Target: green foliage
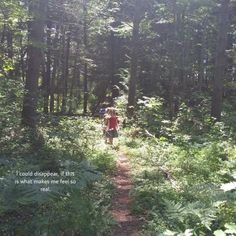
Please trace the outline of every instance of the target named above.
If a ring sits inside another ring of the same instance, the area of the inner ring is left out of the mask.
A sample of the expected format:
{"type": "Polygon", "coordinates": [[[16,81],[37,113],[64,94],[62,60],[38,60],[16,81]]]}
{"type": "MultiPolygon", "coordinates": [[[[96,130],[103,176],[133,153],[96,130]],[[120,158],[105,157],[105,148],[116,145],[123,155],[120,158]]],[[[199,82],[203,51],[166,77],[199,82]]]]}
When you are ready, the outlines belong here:
{"type": "Polygon", "coordinates": [[[93,153],[91,157],[89,157],[89,159],[98,169],[98,170],[103,172],[110,173],[115,170],[116,164],[116,163],[112,154],[111,156],[111,153],[98,151],[93,153]]]}
{"type": "Polygon", "coordinates": [[[0,2],[0,10],[1,8],[0,16],[0,31],[2,32],[1,37],[0,60],[0,79],[7,77],[7,78],[12,79],[16,79],[18,76],[11,74],[16,68],[16,66],[19,62],[17,56],[13,54],[19,50],[20,50],[18,40],[14,40],[22,37],[20,36],[26,33],[21,29],[19,29],[19,24],[27,20],[27,10],[23,8],[18,0],[14,0],[6,1],[4,0],[0,2]],[[4,40],[5,36],[7,39],[6,35],[12,36],[12,41],[10,44],[8,40],[4,40]]]}
{"type": "MultiPolygon", "coordinates": [[[[96,104],[104,94],[93,94],[93,88],[98,84],[103,84],[101,92],[107,89],[106,85],[116,83],[126,94],[130,77],[130,63],[137,55],[137,85],[143,96],[138,103],[136,117],[129,120],[131,127],[127,132],[128,137],[122,141],[128,148],[127,152],[133,157],[135,187],[133,191],[134,201],[133,210],[137,213],[142,214],[147,223],[144,235],[194,235],[231,234],[234,226],[225,223],[236,222],[235,191],[234,171],[236,158],[235,143],[236,138],[235,131],[235,86],[233,64],[235,60],[235,32],[230,31],[227,54],[228,72],[224,79],[224,101],[221,122],[216,122],[210,116],[210,97],[214,67],[216,44],[218,2],[210,0],[144,1],[111,1],[105,0],[67,1],[49,1],[46,23],[52,23],[51,40],[44,50],[46,63],[51,61],[49,71],[56,74],[54,92],[60,103],[64,87],[67,83],[68,96],[67,103],[73,102],[72,112],[81,106],[82,90],[81,82],[85,81],[86,72],[89,83],[89,104],[96,104]],[[140,21],[136,42],[130,43],[134,28],[131,22],[137,17],[140,21]],[[66,78],[66,45],[70,38],[67,82],[61,80],[66,78]],[[173,110],[173,120],[167,120],[165,106],[173,110]]],[[[87,117],[81,118],[71,118],[59,116],[42,116],[37,130],[32,130],[20,126],[23,91],[23,83],[16,79],[24,79],[26,70],[26,52],[28,21],[27,12],[29,8],[27,1],[9,0],[1,0],[0,5],[0,29],[1,35],[0,58],[0,168],[1,185],[0,202],[0,232],[4,235],[100,235],[108,233],[111,222],[108,212],[112,187],[105,177],[115,169],[115,163],[112,152],[101,145],[102,137],[98,133],[100,126],[87,117]],[[13,184],[15,170],[28,170],[26,169],[59,171],[69,169],[77,174],[77,184],[70,188],[54,187],[50,193],[39,193],[38,187],[30,188],[26,186],[19,188],[13,184]]],[[[120,114],[125,117],[127,98],[125,94],[115,100],[120,114]]],[[[43,83],[44,71],[41,70],[39,86],[44,96],[45,87],[43,83]]],[[[235,25],[235,16],[230,17],[231,30],[235,25]]],[[[41,95],[39,110],[41,112],[44,99],[41,95]]],[[[231,4],[230,8],[233,13],[234,4],[231,4]]],[[[45,33],[49,31],[45,26],[45,33]]]]}
{"type": "Polygon", "coordinates": [[[160,134],[161,127],[162,125],[162,121],[164,117],[163,110],[163,103],[161,98],[151,97],[145,97],[144,95],[143,99],[139,99],[138,104],[139,104],[139,108],[137,116],[137,124],[145,129],[148,129],[151,133],[154,132],[154,134],[160,134]]]}
{"type": "Polygon", "coordinates": [[[236,234],[236,224],[231,223],[233,224],[226,223],[228,224],[225,224],[225,226],[226,230],[222,231],[224,230],[218,230],[214,231],[214,235],[217,236],[223,236],[232,235],[236,234]]]}
{"type": "MultiPolygon", "coordinates": [[[[202,122],[202,130],[197,127],[192,127],[188,121],[192,122],[191,118],[200,118],[195,114],[186,112],[185,114],[180,113],[176,121],[166,124],[170,127],[169,136],[165,135],[158,138],[152,135],[147,138],[140,138],[140,135],[136,136],[131,136],[137,128],[134,127],[126,131],[129,137],[121,140],[125,146],[125,150],[131,157],[130,159],[133,166],[133,174],[135,185],[132,195],[134,199],[133,206],[133,211],[137,214],[145,218],[146,222],[143,231],[143,235],[213,235],[214,230],[221,229],[226,223],[235,222],[236,218],[234,183],[235,153],[234,143],[229,139],[225,138],[230,136],[230,130],[221,123],[216,123],[209,121],[203,117],[202,122]],[[176,126],[177,123],[182,125],[176,126]]],[[[162,123],[161,129],[164,130],[165,123],[162,123]]]]}
{"type": "Polygon", "coordinates": [[[131,22],[121,22],[121,23],[118,27],[114,28],[112,28],[113,32],[115,32],[116,35],[122,38],[130,38],[132,35],[132,27],[133,27],[131,22]]]}
{"type": "Polygon", "coordinates": [[[19,81],[2,78],[0,80],[0,95],[1,101],[0,99],[1,126],[1,130],[2,130],[7,127],[13,127],[20,121],[16,121],[17,115],[19,115],[20,111],[21,104],[21,100],[23,96],[23,84],[19,81]]]}
{"type": "Polygon", "coordinates": [[[127,103],[126,105],[127,100],[127,96],[125,95],[123,95],[115,99],[115,106],[118,112],[118,116],[124,118],[126,117],[126,111],[127,103]]]}
{"type": "Polygon", "coordinates": [[[98,190],[95,186],[92,190],[81,191],[81,187],[74,187],[66,190],[65,188],[55,191],[54,190],[48,193],[41,193],[37,191],[33,191],[32,186],[29,190],[23,189],[19,189],[9,192],[8,197],[9,205],[4,204],[5,210],[3,216],[7,217],[3,223],[1,230],[2,234],[12,231],[16,233],[20,232],[24,235],[58,235],[63,232],[69,235],[75,235],[76,232],[80,232],[83,235],[101,235],[109,230],[109,226],[112,222],[111,217],[108,215],[107,202],[100,200],[107,196],[103,193],[97,196],[95,191],[100,191],[106,187],[100,184],[98,190]],[[9,219],[15,224],[8,224],[9,219]],[[23,218],[18,218],[17,215],[21,215],[23,218]],[[12,212],[18,212],[13,214],[9,215],[12,212]]]}
{"type": "Polygon", "coordinates": [[[10,141],[15,140],[16,140],[17,136],[17,132],[18,132],[16,127],[19,127],[21,110],[23,93],[23,85],[21,82],[13,80],[7,79],[2,78],[1,80],[0,78],[0,134],[1,132],[0,141],[1,148],[0,152],[6,149],[12,149],[11,145],[16,145],[10,141]]]}
{"type": "Polygon", "coordinates": [[[112,218],[109,213],[109,208],[111,200],[111,194],[113,190],[111,182],[107,178],[106,174],[114,170],[115,162],[110,151],[106,151],[101,145],[102,139],[97,122],[89,119],[45,116],[41,118],[41,124],[37,129],[43,139],[39,149],[37,148],[38,140],[35,144],[32,135],[27,129],[20,129],[18,126],[17,140],[11,140],[11,143],[16,145],[7,152],[6,148],[1,150],[0,169],[2,178],[0,183],[1,187],[0,200],[1,204],[0,213],[0,218],[1,224],[0,229],[1,235],[7,235],[11,234],[18,235],[86,235],[103,235],[108,233],[113,222],[112,218]],[[16,171],[30,171],[48,171],[59,172],[68,170],[75,173],[73,179],[77,182],[72,185],[51,185],[48,193],[39,190],[44,185],[17,185],[14,183],[16,171]]]}

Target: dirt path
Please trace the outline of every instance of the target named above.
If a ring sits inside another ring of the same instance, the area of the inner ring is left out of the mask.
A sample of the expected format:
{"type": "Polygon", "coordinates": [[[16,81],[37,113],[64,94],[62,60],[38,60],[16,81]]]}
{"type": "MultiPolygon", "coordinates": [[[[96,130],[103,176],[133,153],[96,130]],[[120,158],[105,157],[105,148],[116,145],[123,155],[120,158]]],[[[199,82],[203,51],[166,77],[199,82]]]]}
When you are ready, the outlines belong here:
{"type": "Polygon", "coordinates": [[[112,236],[139,236],[138,227],[140,224],[139,220],[130,213],[130,207],[132,200],[129,195],[129,193],[132,187],[132,183],[130,177],[130,166],[127,158],[124,154],[118,153],[117,170],[113,179],[114,184],[116,189],[112,202],[112,214],[118,224],[118,226],[114,228],[112,236]]]}

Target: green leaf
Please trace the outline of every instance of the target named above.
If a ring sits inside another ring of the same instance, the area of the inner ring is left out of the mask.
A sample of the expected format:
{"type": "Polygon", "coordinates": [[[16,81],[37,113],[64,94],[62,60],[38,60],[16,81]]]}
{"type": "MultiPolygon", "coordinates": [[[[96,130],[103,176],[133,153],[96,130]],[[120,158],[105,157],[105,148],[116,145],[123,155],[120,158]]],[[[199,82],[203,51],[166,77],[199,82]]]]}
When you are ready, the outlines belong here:
{"type": "Polygon", "coordinates": [[[224,184],[221,185],[221,189],[225,192],[230,191],[236,189],[236,182],[232,182],[224,184]]]}
{"type": "Polygon", "coordinates": [[[225,233],[236,234],[236,224],[230,223],[226,223],[225,226],[227,230],[225,230],[225,233]]]}
{"type": "Polygon", "coordinates": [[[184,233],[185,236],[192,236],[193,234],[193,229],[186,229],[184,233]]]}
{"type": "Polygon", "coordinates": [[[168,230],[166,230],[163,234],[166,236],[175,236],[176,234],[176,232],[168,230]]]}
{"type": "Polygon", "coordinates": [[[226,234],[221,230],[216,230],[215,232],[214,230],[214,235],[217,236],[226,236],[226,234]]]}

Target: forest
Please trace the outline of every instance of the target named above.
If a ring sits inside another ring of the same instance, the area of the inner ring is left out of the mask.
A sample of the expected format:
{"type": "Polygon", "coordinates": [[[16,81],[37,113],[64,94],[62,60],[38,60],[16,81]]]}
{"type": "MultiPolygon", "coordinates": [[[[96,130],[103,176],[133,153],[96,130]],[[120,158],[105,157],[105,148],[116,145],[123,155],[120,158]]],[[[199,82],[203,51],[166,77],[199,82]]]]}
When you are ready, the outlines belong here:
{"type": "Polygon", "coordinates": [[[0,0],[0,235],[5,236],[236,236],[236,0],[0,0]],[[113,106],[119,121],[118,136],[112,145],[105,143],[103,131],[104,121],[100,110],[113,106]]]}

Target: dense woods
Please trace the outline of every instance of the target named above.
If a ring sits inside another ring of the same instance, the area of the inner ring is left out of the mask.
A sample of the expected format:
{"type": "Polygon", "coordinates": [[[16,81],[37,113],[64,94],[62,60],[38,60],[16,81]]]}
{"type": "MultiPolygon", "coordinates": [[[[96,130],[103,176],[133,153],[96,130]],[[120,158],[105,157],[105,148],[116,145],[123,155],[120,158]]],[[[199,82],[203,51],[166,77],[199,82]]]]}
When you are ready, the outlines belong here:
{"type": "Polygon", "coordinates": [[[80,235],[84,236],[109,235],[114,224],[109,209],[113,192],[110,176],[115,170],[115,150],[105,145],[101,136],[100,123],[97,118],[100,108],[106,106],[116,106],[122,122],[121,137],[117,147],[129,156],[134,169],[133,212],[144,219],[143,235],[234,235],[236,231],[235,179],[236,155],[235,149],[236,127],[236,2],[232,0],[83,0],[1,0],[0,5],[0,182],[3,190],[0,194],[0,235],[15,235],[80,235]],[[57,186],[49,193],[40,192],[38,186],[14,185],[15,171],[39,170],[57,172],[70,169],[76,172],[77,184],[71,187],[57,186]],[[224,194],[219,192],[226,183],[230,187],[224,194]],[[71,211],[62,214],[67,208],[71,211]],[[200,188],[199,193],[193,186],[200,188]]]}
{"type": "Polygon", "coordinates": [[[24,82],[27,93],[24,97],[23,122],[33,126],[36,109],[45,113],[84,113],[91,112],[111,94],[114,87],[121,93],[128,94],[128,106],[135,106],[137,99],[143,96],[158,96],[164,99],[169,111],[170,117],[175,117],[181,103],[199,103],[198,97],[203,96],[211,101],[211,114],[219,121],[221,117],[223,98],[231,97],[234,92],[232,85],[235,77],[235,33],[235,2],[225,1],[135,1],[122,1],[118,2],[106,1],[3,1],[1,5],[1,77],[24,82]]]}

